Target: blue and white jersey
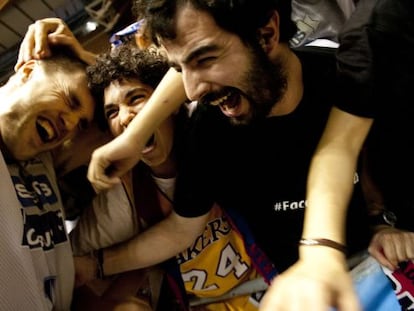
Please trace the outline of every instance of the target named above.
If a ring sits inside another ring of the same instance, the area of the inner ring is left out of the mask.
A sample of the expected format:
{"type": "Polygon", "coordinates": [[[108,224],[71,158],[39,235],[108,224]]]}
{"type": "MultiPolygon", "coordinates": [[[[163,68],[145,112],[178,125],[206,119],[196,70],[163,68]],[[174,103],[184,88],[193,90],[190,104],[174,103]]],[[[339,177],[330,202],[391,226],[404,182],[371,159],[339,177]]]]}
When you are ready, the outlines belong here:
{"type": "Polygon", "coordinates": [[[51,155],[47,153],[29,161],[4,165],[3,158],[0,164],[1,183],[0,204],[0,240],[2,251],[0,262],[0,292],[3,310],[69,310],[74,283],[74,271],[73,258],[70,243],[65,229],[64,218],[64,213],[54,171],[51,155]]]}

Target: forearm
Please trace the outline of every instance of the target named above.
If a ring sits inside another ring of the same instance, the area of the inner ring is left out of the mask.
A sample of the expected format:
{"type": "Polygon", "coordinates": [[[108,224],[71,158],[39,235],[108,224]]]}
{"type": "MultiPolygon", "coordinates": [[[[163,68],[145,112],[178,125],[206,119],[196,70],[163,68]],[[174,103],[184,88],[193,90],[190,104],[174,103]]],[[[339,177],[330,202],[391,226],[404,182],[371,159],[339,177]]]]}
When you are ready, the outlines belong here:
{"type": "Polygon", "coordinates": [[[124,133],[134,138],[133,141],[134,141],[144,147],[147,140],[153,133],[156,128],[169,116],[175,111],[185,102],[186,98],[184,87],[181,75],[175,69],[171,68],[166,74],[157,87],[145,106],[130,124],[124,133]]]}
{"type": "Polygon", "coordinates": [[[158,224],[141,233],[130,241],[111,248],[104,249],[104,271],[105,275],[110,275],[136,269],[143,268],[155,265],[176,255],[194,242],[204,229],[207,219],[207,215],[194,218],[183,218],[172,212],[170,216],[158,224]]]}
{"type": "Polygon", "coordinates": [[[308,179],[307,208],[306,207],[303,235],[304,237],[325,238],[333,240],[341,243],[345,243],[344,224],[347,207],[353,188],[353,182],[355,169],[356,165],[355,161],[350,161],[348,156],[339,150],[326,152],[320,150],[315,155],[311,167],[308,179]]]}
{"type": "Polygon", "coordinates": [[[351,115],[338,109],[334,108],[332,111],[324,133],[314,155],[309,172],[307,190],[307,205],[304,224],[303,237],[308,238],[322,238],[329,239],[344,244],[345,242],[345,222],[348,205],[353,191],[356,168],[359,154],[366,136],[372,123],[371,119],[362,118],[351,115]]]}

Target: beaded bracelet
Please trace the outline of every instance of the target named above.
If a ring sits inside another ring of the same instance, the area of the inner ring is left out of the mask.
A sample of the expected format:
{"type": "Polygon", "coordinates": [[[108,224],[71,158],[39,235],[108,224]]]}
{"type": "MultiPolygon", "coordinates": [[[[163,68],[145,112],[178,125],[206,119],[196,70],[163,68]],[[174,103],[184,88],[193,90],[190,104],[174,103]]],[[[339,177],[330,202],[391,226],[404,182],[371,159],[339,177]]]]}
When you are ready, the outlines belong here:
{"type": "Polygon", "coordinates": [[[303,238],[299,241],[299,245],[312,246],[324,246],[328,247],[333,248],[345,254],[346,254],[347,250],[346,246],[342,244],[332,240],[323,238],[307,239],[303,238]]]}

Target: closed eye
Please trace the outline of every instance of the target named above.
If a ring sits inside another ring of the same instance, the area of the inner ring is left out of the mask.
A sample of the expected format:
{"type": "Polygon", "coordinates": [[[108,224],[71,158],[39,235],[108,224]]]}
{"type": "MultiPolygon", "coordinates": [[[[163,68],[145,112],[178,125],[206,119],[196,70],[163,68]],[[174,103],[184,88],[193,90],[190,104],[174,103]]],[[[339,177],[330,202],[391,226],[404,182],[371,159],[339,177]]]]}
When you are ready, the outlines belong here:
{"type": "Polygon", "coordinates": [[[105,110],[105,116],[107,120],[108,118],[108,120],[116,117],[118,113],[119,109],[111,108],[113,109],[109,109],[105,110]]]}
{"type": "Polygon", "coordinates": [[[81,102],[77,96],[76,95],[76,94],[71,92],[66,100],[66,104],[73,110],[76,110],[80,108],[81,106],[81,102]]]}
{"type": "Polygon", "coordinates": [[[130,101],[130,105],[136,105],[146,99],[146,96],[143,94],[137,94],[133,96],[131,96],[130,101]]]}
{"type": "Polygon", "coordinates": [[[217,59],[218,58],[214,57],[210,56],[212,57],[208,57],[202,58],[197,60],[197,64],[203,66],[209,65],[209,64],[217,59]]]}

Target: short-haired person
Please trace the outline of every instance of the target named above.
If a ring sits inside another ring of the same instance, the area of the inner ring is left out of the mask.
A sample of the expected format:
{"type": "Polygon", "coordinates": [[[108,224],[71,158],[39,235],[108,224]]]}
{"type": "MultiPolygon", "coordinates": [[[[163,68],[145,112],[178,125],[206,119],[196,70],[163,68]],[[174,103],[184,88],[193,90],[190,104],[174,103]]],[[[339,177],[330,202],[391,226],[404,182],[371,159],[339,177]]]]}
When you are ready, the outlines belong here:
{"type": "MultiPolygon", "coordinates": [[[[1,172],[4,176],[1,189],[0,203],[2,208],[2,258],[0,262],[0,271],[2,278],[1,292],[3,309],[12,310],[70,310],[74,281],[74,272],[71,248],[67,237],[64,223],[65,217],[55,175],[56,168],[63,174],[80,165],[88,162],[91,150],[109,140],[96,126],[80,131],[84,126],[88,126],[93,116],[95,104],[89,90],[85,71],[86,65],[94,62],[96,55],[84,49],[64,22],[57,18],[46,18],[35,22],[29,28],[20,47],[18,59],[15,68],[16,73],[0,89],[0,94],[3,104],[0,115],[0,126],[1,172]],[[64,56],[67,52],[70,57],[64,56]]],[[[158,91],[158,96],[150,96],[153,104],[168,103],[172,100],[184,98],[184,91],[171,93],[158,91]]],[[[164,113],[169,115],[171,105],[167,105],[164,113]]]]}
{"type": "MultiPolygon", "coordinates": [[[[123,248],[125,256],[116,259],[106,252],[104,258],[104,269],[121,272],[128,261],[134,261],[137,268],[158,262],[186,247],[204,226],[212,202],[218,202],[224,209],[233,205],[244,216],[258,244],[272,260],[280,273],[298,260],[297,245],[301,237],[302,223],[306,202],[306,177],[311,158],[325,125],[331,106],[336,100],[334,91],[335,59],[327,54],[308,51],[293,52],[287,44],[295,30],[290,21],[291,5],[289,1],[190,1],[142,1],[143,17],[154,41],[163,46],[173,67],[181,72],[187,97],[200,103],[193,126],[188,132],[186,159],[177,180],[174,210],[168,218],[147,231],[134,246],[123,248]],[[161,251],[148,253],[151,246],[161,251]]],[[[94,152],[88,175],[99,190],[117,182],[117,177],[124,170],[125,158],[138,160],[139,140],[134,122],[120,138],[94,152]],[[111,165],[111,174],[105,176],[104,169],[111,165]]],[[[316,246],[308,246],[307,250],[319,249],[323,252],[341,257],[344,244],[348,244],[348,254],[366,248],[368,226],[365,222],[365,205],[356,182],[348,220],[353,229],[347,239],[341,235],[304,236],[304,243],[316,242],[316,246]]],[[[351,281],[347,276],[337,282],[345,281],[344,286],[352,289],[351,281]]],[[[344,305],[355,307],[358,301],[343,301],[344,305]]]]}
{"type": "Polygon", "coordinates": [[[74,57],[58,52],[54,57],[46,60],[30,60],[20,66],[16,73],[0,88],[1,105],[0,112],[0,168],[2,179],[0,193],[1,231],[0,235],[2,252],[0,264],[2,310],[69,310],[74,282],[74,268],[70,243],[65,228],[65,217],[54,171],[53,151],[89,124],[94,116],[94,101],[88,87],[85,70],[86,65],[74,57]]]}

